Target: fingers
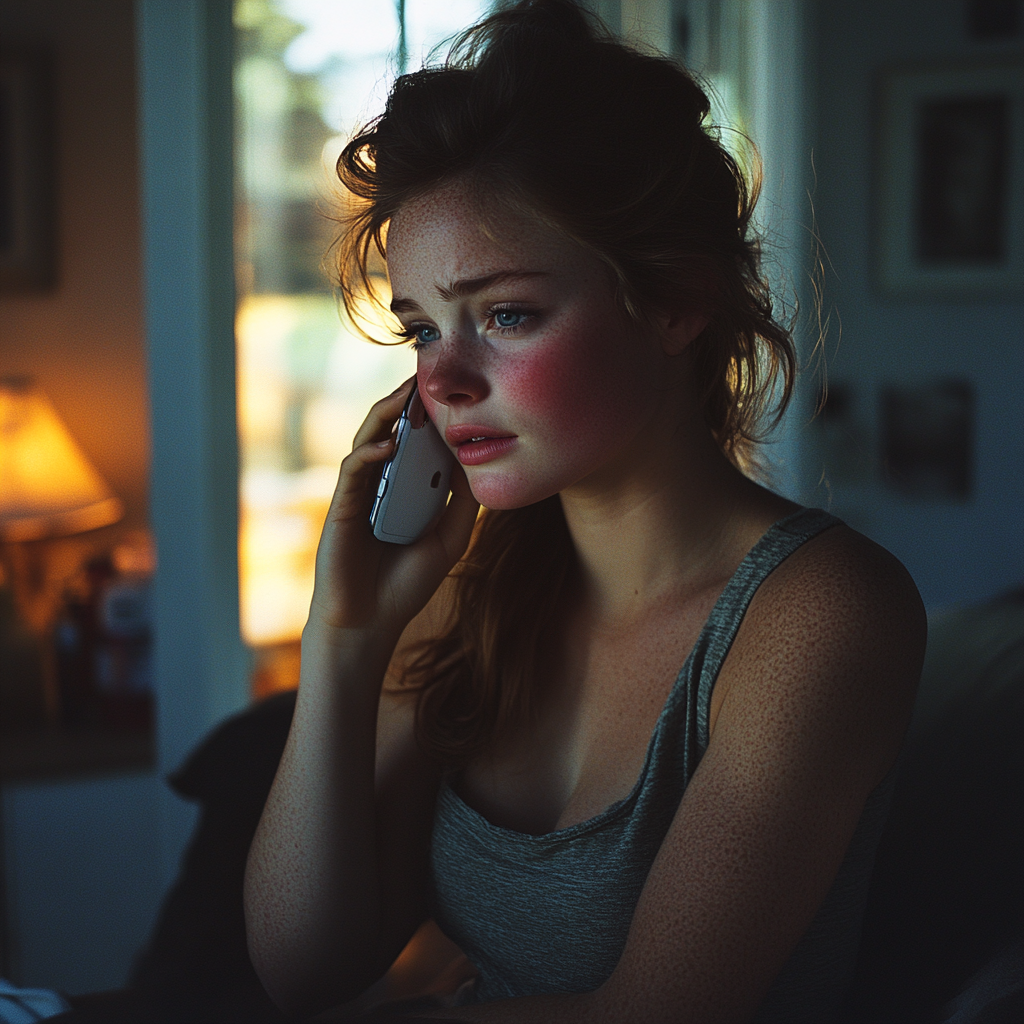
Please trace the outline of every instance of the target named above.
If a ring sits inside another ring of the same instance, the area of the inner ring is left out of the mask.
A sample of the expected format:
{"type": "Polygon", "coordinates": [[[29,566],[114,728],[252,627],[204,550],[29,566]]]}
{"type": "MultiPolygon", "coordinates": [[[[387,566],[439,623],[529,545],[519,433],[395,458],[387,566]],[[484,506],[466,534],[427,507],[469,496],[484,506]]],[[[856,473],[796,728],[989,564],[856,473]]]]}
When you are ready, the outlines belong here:
{"type": "Polygon", "coordinates": [[[394,450],[394,441],[390,436],[383,440],[368,441],[355,448],[342,462],[331,510],[331,514],[337,519],[348,519],[367,515],[371,491],[376,487],[380,475],[378,466],[389,458],[394,450]]]}
{"type": "Polygon", "coordinates": [[[405,381],[391,394],[375,403],[360,427],[353,442],[353,450],[342,462],[331,511],[335,518],[341,520],[353,519],[367,514],[366,505],[370,499],[369,492],[376,487],[379,477],[377,467],[394,453],[393,430],[414,381],[414,377],[405,381]]]}
{"type": "Polygon", "coordinates": [[[357,433],[353,442],[353,452],[361,446],[369,442],[379,442],[389,437],[407,399],[415,377],[411,377],[390,395],[374,404],[357,433]]]}

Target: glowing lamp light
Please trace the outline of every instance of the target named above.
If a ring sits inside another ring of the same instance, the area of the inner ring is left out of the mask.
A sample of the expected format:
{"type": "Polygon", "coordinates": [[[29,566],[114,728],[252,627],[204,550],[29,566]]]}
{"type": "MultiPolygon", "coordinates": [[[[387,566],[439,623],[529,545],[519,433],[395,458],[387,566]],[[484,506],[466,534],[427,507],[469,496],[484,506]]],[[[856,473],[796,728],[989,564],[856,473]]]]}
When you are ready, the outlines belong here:
{"type": "Polygon", "coordinates": [[[72,534],[112,524],[122,518],[124,507],[85,456],[46,397],[25,377],[0,377],[0,541],[25,541],[72,534]]]}

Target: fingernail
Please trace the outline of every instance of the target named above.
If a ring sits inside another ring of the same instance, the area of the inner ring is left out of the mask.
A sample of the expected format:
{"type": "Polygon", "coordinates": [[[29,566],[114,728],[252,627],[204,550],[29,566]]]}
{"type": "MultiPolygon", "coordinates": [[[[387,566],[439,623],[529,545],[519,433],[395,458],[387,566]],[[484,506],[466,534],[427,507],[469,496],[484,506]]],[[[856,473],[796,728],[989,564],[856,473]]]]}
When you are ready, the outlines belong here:
{"type": "Polygon", "coordinates": [[[378,442],[376,446],[381,449],[385,449],[389,447],[392,443],[390,439],[382,442],[378,442]]]}

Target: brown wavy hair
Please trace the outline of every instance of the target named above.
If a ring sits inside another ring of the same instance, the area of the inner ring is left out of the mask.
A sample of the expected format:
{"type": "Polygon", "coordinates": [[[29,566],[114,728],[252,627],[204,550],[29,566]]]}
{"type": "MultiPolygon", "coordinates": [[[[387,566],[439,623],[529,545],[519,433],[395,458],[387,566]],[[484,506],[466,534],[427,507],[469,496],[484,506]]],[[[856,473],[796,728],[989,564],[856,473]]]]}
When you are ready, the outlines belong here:
{"type": "MultiPolygon", "coordinates": [[[[399,77],[383,114],[358,133],[338,158],[338,176],[351,197],[337,251],[341,296],[354,320],[365,295],[375,293],[371,277],[386,252],[386,227],[402,205],[454,179],[464,179],[498,202],[533,214],[591,250],[609,269],[623,313],[642,328],[664,310],[697,309],[709,317],[709,325],[692,344],[691,355],[705,422],[724,454],[743,469],[751,467],[755,445],[782,415],[791,395],[796,359],[790,332],[774,317],[772,296],[761,268],[761,245],[750,224],[760,185],[757,173],[750,182],[707,121],[710,102],[695,78],[675,62],[625,46],[572,0],[524,0],[491,15],[456,40],[444,64],[399,77]]],[[[446,766],[458,767],[530,717],[542,664],[558,626],[574,556],[558,495],[526,508],[482,513],[468,552],[453,571],[453,613],[441,634],[416,648],[405,668],[402,685],[418,692],[417,735],[424,748],[446,766]]]]}

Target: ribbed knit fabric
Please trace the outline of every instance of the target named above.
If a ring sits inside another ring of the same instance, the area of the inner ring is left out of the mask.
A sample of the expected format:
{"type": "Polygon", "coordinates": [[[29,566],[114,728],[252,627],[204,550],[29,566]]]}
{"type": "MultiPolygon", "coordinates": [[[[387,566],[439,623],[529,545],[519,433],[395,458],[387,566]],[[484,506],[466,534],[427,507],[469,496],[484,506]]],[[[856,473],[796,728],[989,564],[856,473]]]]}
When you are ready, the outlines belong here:
{"type": "MultiPolygon", "coordinates": [[[[819,509],[803,509],[774,524],[749,552],[722,593],[680,673],[657,721],[640,775],[630,794],[591,819],[544,835],[530,835],[494,825],[464,803],[448,785],[441,785],[432,839],[433,911],[438,924],[480,970],[475,997],[480,1001],[542,993],[591,991],[605,982],[619,960],[639,895],[684,791],[709,741],[708,718],[712,689],[752,597],[763,580],[799,546],[839,521],[819,509]]],[[[757,1022],[797,1021],[818,1024],[828,1021],[842,998],[853,970],[867,886],[892,787],[893,772],[870,796],[839,873],[820,910],[759,1010],[757,1022]]]]}

